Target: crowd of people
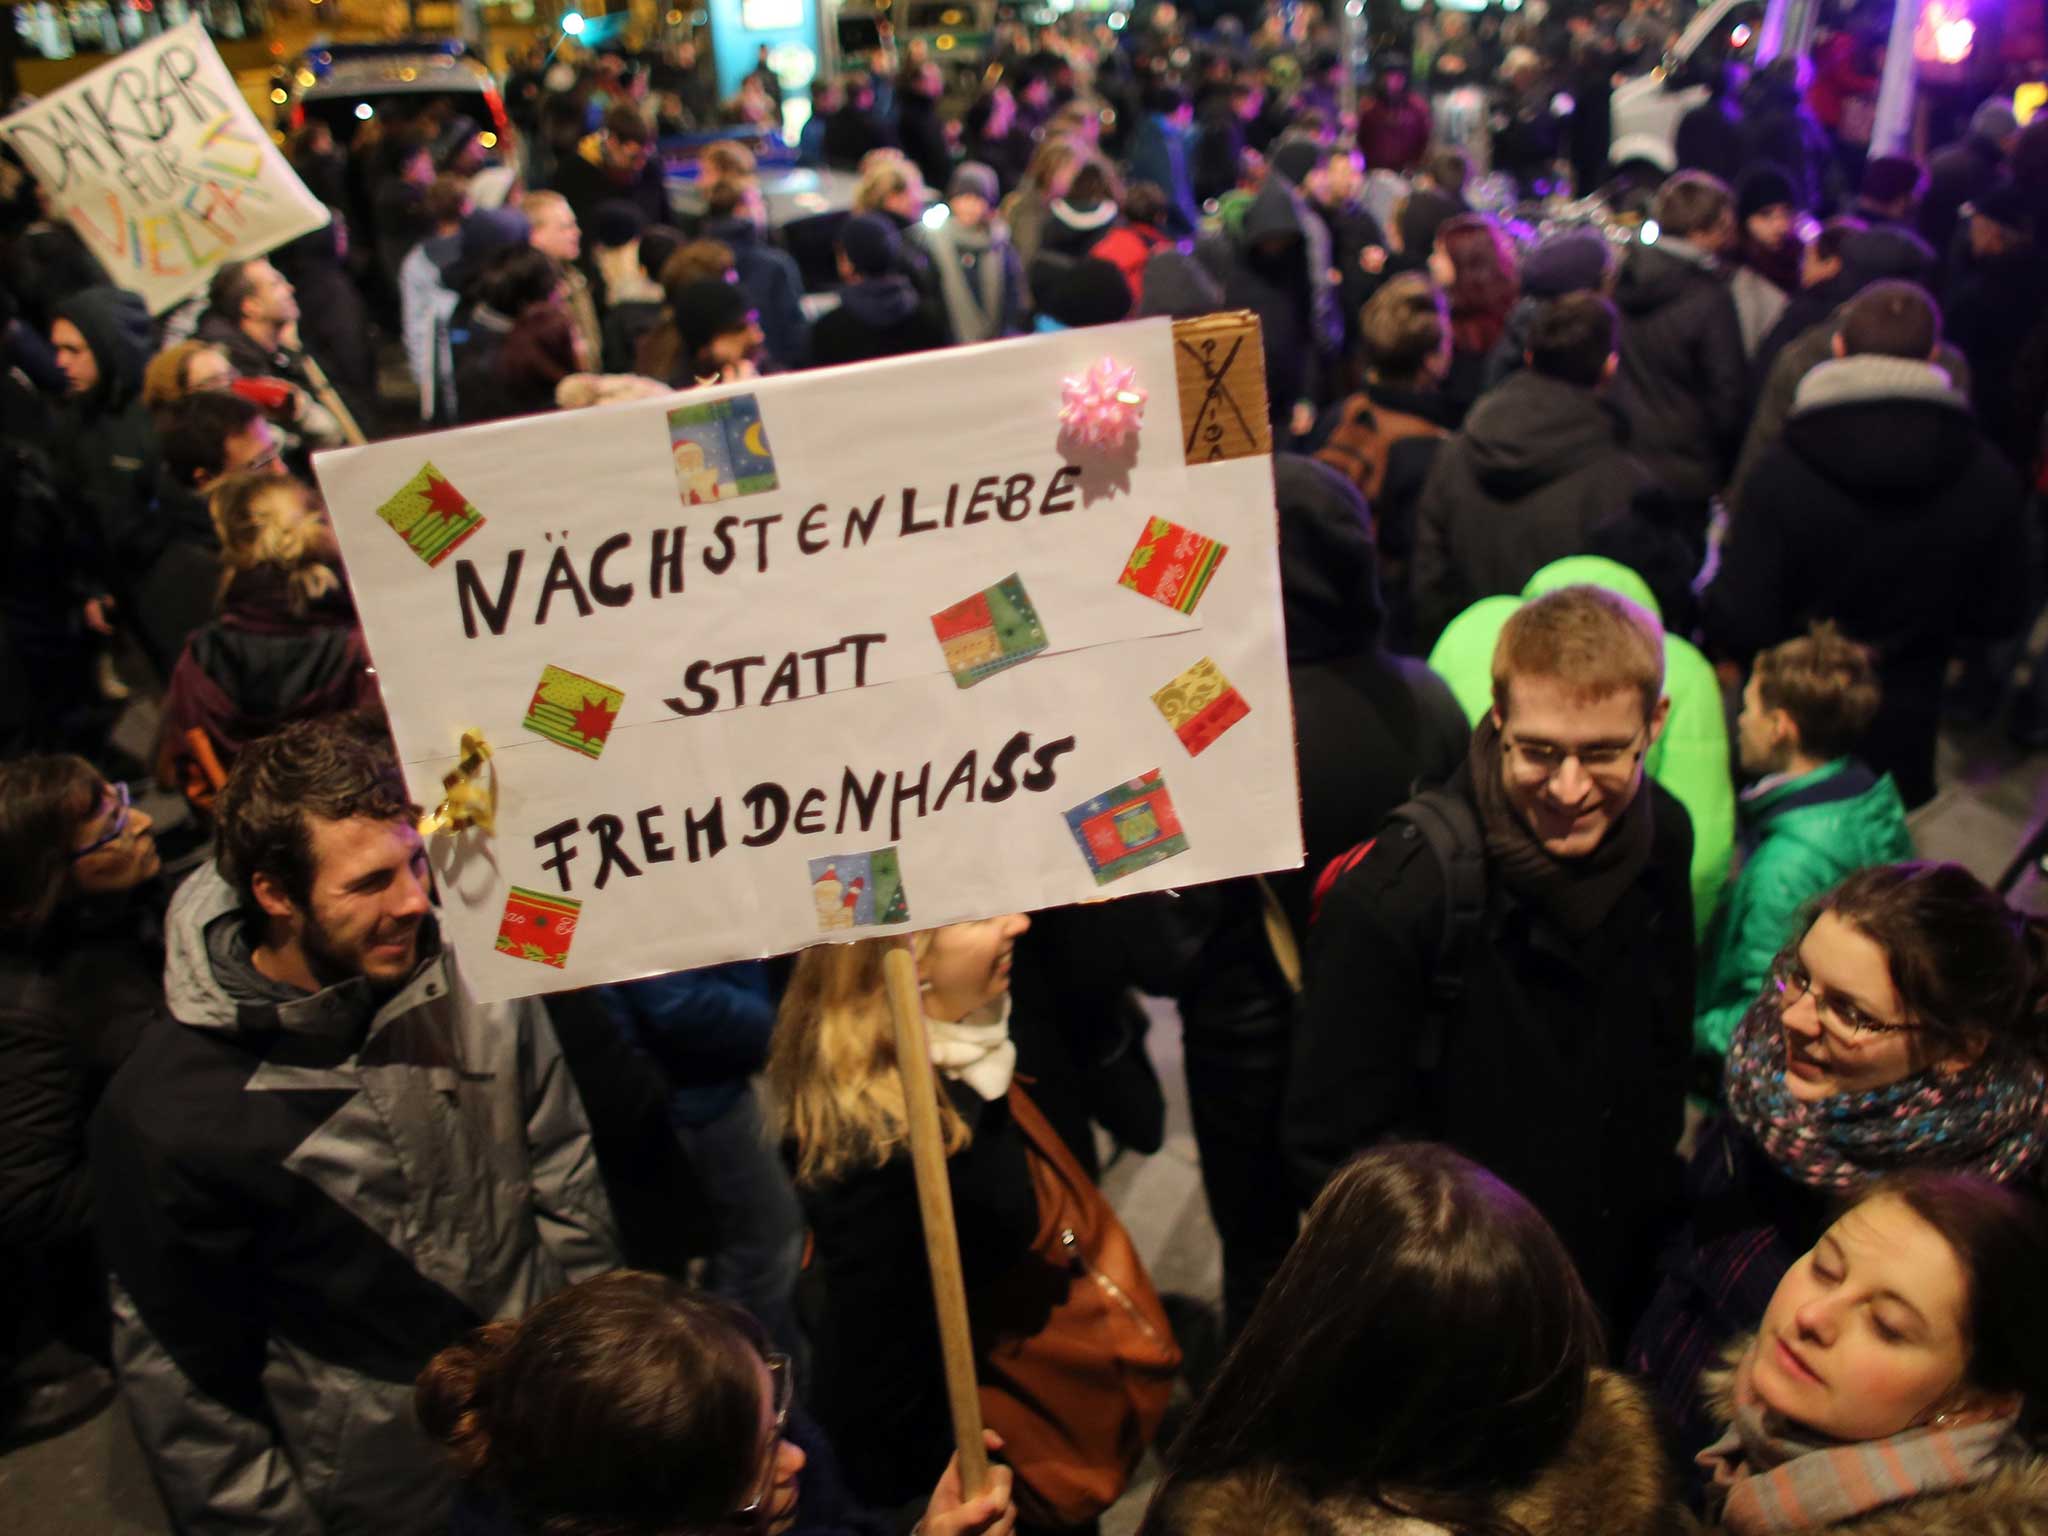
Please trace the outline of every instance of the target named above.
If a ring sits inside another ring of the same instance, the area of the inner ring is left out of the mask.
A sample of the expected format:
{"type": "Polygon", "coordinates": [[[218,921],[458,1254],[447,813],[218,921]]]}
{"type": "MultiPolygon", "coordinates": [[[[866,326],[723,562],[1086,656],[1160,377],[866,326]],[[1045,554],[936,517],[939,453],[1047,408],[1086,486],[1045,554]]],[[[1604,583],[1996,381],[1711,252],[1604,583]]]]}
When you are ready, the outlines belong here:
{"type": "Polygon", "coordinates": [[[2048,932],[1958,865],[1919,861],[1908,813],[1934,797],[1943,720],[1998,718],[2023,746],[2048,740],[2048,676],[2024,644],[2047,596],[2040,535],[2048,372],[2048,130],[1990,94],[1925,163],[1868,142],[1874,40],[1845,24],[1800,69],[1718,57],[1643,218],[1566,203],[1608,176],[1608,82],[1662,52],[1683,19],[1663,0],[1424,12],[1350,97],[1331,19],[1305,4],[1200,31],[1164,3],[1111,27],[1001,28],[989,68],[969,81],[915,47],[815,83],[809,125],[780,145],[784,85],[767,62],[721,102],[689,49],[516,60],[505,85],[517,146],[445,114],[296,133],[288,157],[334,218],[161,315],[116,286],[32,178],[4,177],[4,683],[0,689],[0,1444],[58,1434],[121,1399],[177,1530],[641,1536],[728,1529],[976,1536],[1091,1527],[1155,1449],[1154,1536],[1417,1532],[2029,1530],[2048,1522],[2048,1337],[2031,1290],[2048,1267],[2048,932]],[[984,1488],[957,1457],[880,940],[486,1006],[439,933],[435,885],[309,455],[338,444],[1122,320],[1228,311],[1260,320],[1306,864],[1262,878],[939,928],[912,941],[994,1475],[984,1488]],[[1103,1147],[1158,1151],[1165,1117],[1140,994],[1177,1004],[1203,1189],[1223,1249],[1220,1297],[1161,1300],[1097,1185],[1103,1147]],[[769,215],[777,151],[855,182],[820,272],[769,215]],[[664,139],[728,127],[673,176],[664,139]]]}

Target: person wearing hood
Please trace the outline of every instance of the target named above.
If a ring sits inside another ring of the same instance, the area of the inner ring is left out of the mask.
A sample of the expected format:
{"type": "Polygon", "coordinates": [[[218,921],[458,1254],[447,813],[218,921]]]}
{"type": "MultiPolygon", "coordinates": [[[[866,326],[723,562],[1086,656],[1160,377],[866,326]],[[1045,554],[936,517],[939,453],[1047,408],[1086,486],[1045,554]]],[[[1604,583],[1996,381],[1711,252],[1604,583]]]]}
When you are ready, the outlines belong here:
{"type": "Polygon", "coordinates": [[[1793,228],[1798,211],[1792,179],[1775,166],[1762,165],[1745,172],[1736,183],[1738,231],[1734,252],[1735,267],[1729,286],[1736,309],[1746,359],[1754,359],[1762,343],[1789,306],[1790,295],[1800,287],[1804,250],[1793,228]]]}
{"type": "Polygon", "coordinates": [[[1830,135],[1801,99],[1798,80],[1803,60],[1787,52],[1754,74],[1742,94],[1743,164],[1776,164],[1792,178],[1799,205],[1815,209],[1840,206],[1842,173],[1830,135]]]}
{"type": "Polygon", "coordinates": [[[1693,504],[1694,542],[1703,546],[1709,499],[1722,490],[1749,414],[1748,370],[1735,303],[1717,263],[1736,239],[1735,204],[1727,186],[1703,173],[1685,172],[1667,181],[1657,194],[1651,215],[1660,232],[1654,243],[1638,240],[1623,261],[1614,295],[1622,320],[1617,397],[1630,420],[1636,452],[1669,491],[1693,504]]]}
{"type": "Polygon", "coordinates": [[[1418,167],[1429,144],[1432,126],[1429,105],[1412,91],[1407,59],[1404,55],[1388,53],[1378,60],[1371,89],[1358,114],[1357,143],[1369,170],[1385,170],[1404,175],[1418,167]]]}
{"type": "Polygon", "coordinates": [[[600,131],[581,140],[555,167],[550,188],[565,196],[580,222],[591,221],[599,204],[619,199],[633,203],[649,224],[674,224],[661,162],[648,122],[636,107],[622,103],[607,110],[600,131]]]}
{"type": "Polygon", "coordinates": [[[1802,379],[1781,440],[1764,451],[1743,487],[1742,503],[1722,547],[1719,574],[1706,596],[1705,631],[1718,656],[1740,664],[1824,618],[1878,653],[1883,701],[1863,747],[1872,769],[1892,774],[1909,808],[1931,799],[1942,687],[1949,660],[1964,641],[2012,636],[2027,619],[2027,561],[2021,483],[1972,416],[1968,403],[1933,360],[1941,322],[1931,299],[1913,284],[1877,283],[1853,300],[1834,344],[1836,356],[1802,379]]]}
{"type": "Polygon", "coordinates": [[[810,359],[810,327],[802,306],[803,278],[794,258],[765,237],[767,209],[755,177],[724,180],[705,192],[705,217],[699,237],[724,243],[732,252],[737,278],[755,304],[770,355],[784,368],[804,367],[810,359]]]}
{"type": "Polygon", "coordinates": [[[1935,152],[1928,162],[1927,186],[1919,207],[1919,231],[1945,265],[1966,206],[1989,194],[1999,181],[2020,131],[2010,98],[1995,95],[1981,102],[1971,117],[1967,132],[1960,140],[1935,152]]]}
{"type": "Polygon", "coordinates": [[[50,340],[68,387],[68,407],[59,417],[50,459],[60,485],[68,484],[84,505],[74,515],[64,540],[79,607],[94,634],[112,635],[114,601],[152,547],[150,507],[159,458],[156,429],[141,394],[150,348],[150,316],[141,297],[113,286],[82,289],[55,304],[50,340]]]}
{"type": "Polygon", "coordinates": [[[1740,768],[1755,781],[1740,797],[1742,866],[1715,918],[1704,949],[1694,1028],[1695,1049],[1720,1065],[1742,1017],[1764,989],[1776,958],[1796,933],[1799,911],[1857,869],[1912,859],[1916,853],[1899,792],[1889,776],[1875,773],[1855,753],[1882,700],[1874,653],[1819,622],[1809,632],[1759,654],[1743,692],[1737,727],[1740,768]]]}
{"type": "Polygon", "coordinates": [[[1483,388],[1490,389],[1524,366],[1530,329],[1549,302],[1573,293],[1606,294],[1615,267],[1605,237],[1595,228],[1573,226],[1548,235],[1520,260],[1520,295],[1509,312],[1502,334],[1487,361],[1483,388]]]}
{"type": "Polygon", "coordinates": [[[1221,283],[1228,308],[1253,310],[1259,317],[1270,414],[1276,443],[1284,445],[1313,428],[1318,397],[1341,348],[1343,329],[1332,284],[1327,233],[1284,177],[1268,176],[1255,194],[1223,220],[1221,228],[1198,239],[1194,253],[1221,283]]]}
{"type": "Polygon", "coordinates": [[[1413,574],[1417,642],[1426,649],[1456,614],[1481,597],[1519,592],[1536,570],[1555,559],[1583,552],[1594,528],[1627,514],[1632,498],[1651,478],[1630,450],[1627,424],[1603,396],[1617,369],[1615,308],[1596,294],[1577,294],[1553,301],[1532,327],[1526,367],[1483,397],[1458,432],[1438,450],[1418,505],[1413,574]]]}
{"type": "Polygon", "coordinates": [[[838,307],[819,318],[813,328],[813,360],[820,366],[829,366],[939,349],[947,344],[945,322],[929,308],[902,269],[901,242],[893,225],[883,216],[861,213],[843,221],[836,240],[838,269],[843,284],[838,307]]]}
{"type": "Polygon", "coordinates": [[[1688,878],[1693,836],[1685,809],[1644,772],[1668,714],[1661,624],[1641,607],[1597,586],[1571,585],[1523,603],[1502,627],[1490,666],[1493,701],[1452,780],[1327,873],[1310,938],[1282,1134],[1298,1190],[1311,1193],[1356,1152],[1393,1140],[1437,1140],[1478,1161],[1552,1222],[1609,1327],[1623,1327],[1648,1295],[1659,1238],[1674,1212],[1692,1010],[1695,937],[1688,878]]]}
{"type": "Polygon", "coordinates": [[[1734,843],[1737,804],[1729,770],[1729,742],[1721,687],[1713,667],[1702,652],[1674,629],[1650,582],[1630,560],[1641,558],[1620,536],[1627,525],[1616,523],[1597,531],[1590,543],[1598,552],[1558,559],[1536,572],[1518,595],[1482,598],[1451,621],[1428,654],[1429,668],[1447,683],[1475,728],[1492,706],[1491,660],[1501,629],[1522,604],[1567,586],[1589,585],[1613,592],[1665,623],[1666,693],[1670,705],[1664,729],[1645,756],[1645,771],[1684,808],[1693,828],[1693,850],[1689,873],[1696,933],[1705,935],[1727,881],[1734,843]]]}
{"type": "Polygon", "coordinates": [[[947,191],[948,216],[942,223],[921,232],[933,265],[934,279],[954,344],[969,344],[1019,334],[1023,329],[1025,296],[1022,263],[997,214],[998,182],[993,168],[968,161],[955,169],[947,191]]]}
{"type": "Polygon", "coordinates": [[[333,531],[305,484],[290,477],[247,471],[223,477],[209,496],[209,512],[220,538],[222,575],[217,617],[188,639],[168,680],[158,733],[155,775],[160,785],[182,791],[193,806],[209,811],[224,778],[245,746],[291,721],[362,709],[382,709],[375,675],[342,571],[333,531]]]}
{"type": "MultiPolygon", "coordinates": [[[[1828,361],[1851,299],[1877,281],[1900,279],[1926,288],[1933,268],[1933,253],[1918,237],[1896,230],[1866,230],[1860,221],[1844,218],[1831,219],[1802,255],[1802,286],[1759,350],[1756,376],[1763,382],[1728,493],[1730,503],[1739,506],[1742,487],[1763,452],[1780,438],[1799,384],[1812,369],[1828,361]]],[[[1949,340],[1938,341],[1936,360],[1961,395],[1972,396],[1969,361],[1949,340]]]]}
{"type": "Polygon", "coordinates": [[[1365,305],[1360,322],[1364,386],[1325,412],[1316,435],[1315,459],[1337,470],[1359,490],[1370,509],[1387,605],[1384,644],[1397,655],[1416,654],[1411,573],[1417,506],[1438,452],[1456,422],[1453,408],[1440,392],[1450,364],[1453,332],[1444,296],[1424,273],[1401,273],[1386,281],[1365,305]]]}
{"type": "Polygon", "coordinates": [[[564,1286],[617,1266],[618,1244],[582,1103],[539,1002],[476,1003],[439,934],[426,855],[388,738],[356,716],[295,723],[245,749],[218,801],[220,855],[187,878],[170,905],[165,990],[170,1017],[146,1033],[107,1091],[93,1129],[98,1231],[113,1275],[114,1348],[132,1420],[175,1527],[298,1536],[321,1531],[446,1527],[453,1481],[420,1434],[412,1409],[412,1379],[436,1352],[482,1323],[516,1317],[564,1286]]]}
{"type": "Polygon", "coordinates": [[[402,333],[408,364],[419,393],[421,421],[434,423],[444,391],[452,391],[452,360],[447,357],[446,326],[459,298],[445,278],[461,255],[463,222],[472,212],[466,181],[458,176],[442,175],[427,190],[424,207],[431,231],[405,257],[399,269],[399,296],[402,333]]]}

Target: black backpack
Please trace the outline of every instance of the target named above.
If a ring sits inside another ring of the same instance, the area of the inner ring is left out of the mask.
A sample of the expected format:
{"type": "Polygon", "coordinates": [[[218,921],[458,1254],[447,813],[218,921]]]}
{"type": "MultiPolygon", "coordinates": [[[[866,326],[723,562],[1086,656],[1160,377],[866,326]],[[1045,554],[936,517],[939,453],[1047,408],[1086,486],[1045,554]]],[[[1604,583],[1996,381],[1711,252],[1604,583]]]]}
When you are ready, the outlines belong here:
{"type": "Polygon", "coordinates": [[[1427,992],[1426,1017],[1417,1045],[1416,1065],[1421,1072],[1434,1072],[1442,1060],[1446,1020],[1453,1015],[1464,994],[1464,949],[1483,920],[1487,904],[1484,840],[1474,809],[1463,796],[1442,787],[1423,790],[1390,813],[1385,828],[1332,860],[1318,877],[1312,899],[1312,923],[1318,916],[1327,892],[1384,838],[1421,839],[1429,848],[1445,878],[1445,909],[1427,992]]]}

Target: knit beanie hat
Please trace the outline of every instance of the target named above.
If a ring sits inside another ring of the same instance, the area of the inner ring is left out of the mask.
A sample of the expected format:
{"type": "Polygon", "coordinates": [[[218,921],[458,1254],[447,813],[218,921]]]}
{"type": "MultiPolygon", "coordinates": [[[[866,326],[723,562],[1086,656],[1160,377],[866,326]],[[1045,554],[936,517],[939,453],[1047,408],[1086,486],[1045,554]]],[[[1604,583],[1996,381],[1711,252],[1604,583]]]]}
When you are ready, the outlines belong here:
{"type": "Polygon", "coordinates": [[[1599,291],[1605,280],[1610,262],[1606,240],[1596,229],[1571,227],[1553,234],[1536,246],[1523,260],[1520,277],[1523,294],[1539,298],[1554,298],[1573,293],[1599,291]]]}
{"type": "Polygon", "coordinates": [[[1738,218],[1743,221],[1769,208],[1782,205],[1797,208],[1800,204],[1800,199],[1790,176],[1776,165],[1767,163],[1753,167],[1741,176],[1737,184],[1737,200],[1738,218]]]}
{"type": "Polygon", "coordinates": [[[621,199],[613,199],[600,202],[591,213],[593,242],[601,249],[616,249],[629,245],[645,232],[646,217],[635,203],[621,199]]]}
{"type": "Polygon", "coordinates": [[[948,184],[946,196],[948,201],[965,194],[974,196],[993,207],[1000,199],[1000,184],[996,173],[991,167],[979,162],[965,161],[956,168],[948,184]]]}
{"type": "Polygon", "coordinates": [[[2002,140],[2018,132],[2019,123],[2010,100],[2002,97],[1991,97],[1980,103],[1970,121],[1970,131],[1979,136],[1996,140],[2002,140]]]}
{"type": "Polygon", "coordinates": [[[1300,187],[1319,162],[1322,154],[1321,146],[1312,138],[1297,137],[1284,140],[1272,150],[1269,166],[1294,186],[1300,187]]]}
{"type": "Polygon", "coordinates": [[[901,260],[901,242],[896,230],[887,218],[873,214],[860,214],[847,217],[840,226],[837,241],[857,275],[866,278],[882,277],[896,270],[901,260]]]}
{"type": "Polygon", "coordinates": [[[1924,181],[1924,173],[1916,161],[1906,156],[1886,155],[1874,157],[1867,162],[1860,185],[1861,196],[1873,202],[1887,203],[1913,196],[1924,181]]]}
{"type": "Polygon", "coordinates": [[[688,357],[693,359],[718,336],[743,328],[757,309],[755,302],[740,285],[715,278],[693,281],[677,291],[672,300],[672,311],[688,357]]]}
{"type": "Polygon", "coordinates": [[[1086,257],[1061,270],[1053,270],[1045,263],[1034,267],[1033,284],[1042,313],[1067,328],[1116,323],[1129,317],[1134,303],[1130,288],[1119,267],[1102,258],[1086,257]],[[1051,282],[1040,283],[1041,274],[1051,277],[1051,282]]]}

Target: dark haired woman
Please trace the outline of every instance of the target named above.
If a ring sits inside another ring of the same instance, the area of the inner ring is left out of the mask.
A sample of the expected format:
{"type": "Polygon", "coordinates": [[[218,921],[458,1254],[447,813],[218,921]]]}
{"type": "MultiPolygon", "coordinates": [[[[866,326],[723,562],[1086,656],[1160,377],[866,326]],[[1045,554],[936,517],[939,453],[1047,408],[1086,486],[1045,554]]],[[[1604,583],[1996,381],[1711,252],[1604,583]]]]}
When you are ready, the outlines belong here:
{"type": "Polygon", "coordinates": [[[1858,871],[1821,898],[1810,922],[1784,951],[1763,994],[1735,1029],[1723,1084],[1729,1112],[1710,1123],[1687,1173],[1693,1215],[1689,1229],[1666,1255],[1664,1284],[1629,1345],[1629,1368],[1652,1379],[1662,1406],[1685,1427],[1685,1448],[1702,1445],[1709,1434],[1695,1386],[1722,1341],[1756,1328],[1775,1286],[1824,1228],[1831,1203],[1888,1173],[1928,1169],[1973,1173],[2000,1182],[2037,1185],[2048,1145],[2048,1033],[2040,1010],[2048,996],[2048,943],[2042,931],[1958,865],[1904,862],[1858,871]]]}
{"type": "Polygon", "coordinates": [[[1247,1536],[1316,1531],[1438,1536],[1441,1531],[1528,1536],[1633,1536],[1666,1528],[1671,1486],[1649,1405],[1626,1380],[1598,1368],[1603,1349],[1597,1316],[1556,1234],[1527,1201],[1475,1164],[1440,1146],[1415,1144],[1385,1147],[1348,1163],[1323,1189],[1295,1246],[1177,1442],[1143,1528],[1146,1536],[1247,1536]]]}
{"type": "Polygon", "coordinates": [[[1778,1283],[1756,1333],[1729,1348],[1728,1368],[1705,1381],[1722,1436],[1697,1458],[1711,1478],[1709,1505],[1730,1536],[1822,1529],[1844,1536],[1922,1536],[1926,1533],[2033,1533],[2048,1527],[2048,1463],[2040,1453],[2044,1410],[2048,1410],[2048,1327],[2039,1304],[2039,1278],[2048,1268],[2048,1227],[2033,1197],[1973,1175],[1918,1172],[1882,1179],[1824,1232],[1778,1283]]]}
{"type": "Polygon", "coordinates": [[[1461,417],[1484,388],[1488,358],[1500,340],[1520,292],[1517,260],[1495,220],[1484,214],[1461,214],[1446,221],[1437,231],[1428,262],[1429,273],[1447,297],[1453,336],[1452,358],[1442,391],[1461,417]]]}
{"type": "MultiPolygon", "coordinates": [[[[840,1488],[829,1449],[794,1402],[788,1358],[769,1352],[760,1326],[744,1311],[660,1275],[620,1270],[580,1283],[544,1301],[518,1322],[493,1322],[439,1353],[420,1374],[414,1394],[418,1418],[464,1482],[453,1528],[460,1536],[583,1536],[674,1536],[688,1532],[876,1533],[893,1525],[851,1503],[840,1488]]],[[[923,1509],[921,1536],[1009,1536],[1016,1522],[1008,1468],[993,1468],[991,1489],[974,1499],[962,1498],[957,1462],[949,1464],[923,1509]]]]}
{"type": "Polygon", "coordinates": [[[102,1089],[162,1002],[161,894],[155,880],[160,868],[148,815],[130,804],[126,785],[108,785],[82,758],[49,756],[0,762],[0,1316],[0,1444],[59,1432],[101,1406],[113,1389],[106,1359],[105,1274],[90,1236],[92,1181],[87,1156],[87,1124],[102,1089]]]}
{"type": "Polygon", "coordinates": [[[562,379],[586,366],[568,309],[566,290],[553,259],[525,244],[504,248],[489,259],[462,310],[451,324],[459,415],[464,425],[555,409],[555,387],[562,379]]]}

